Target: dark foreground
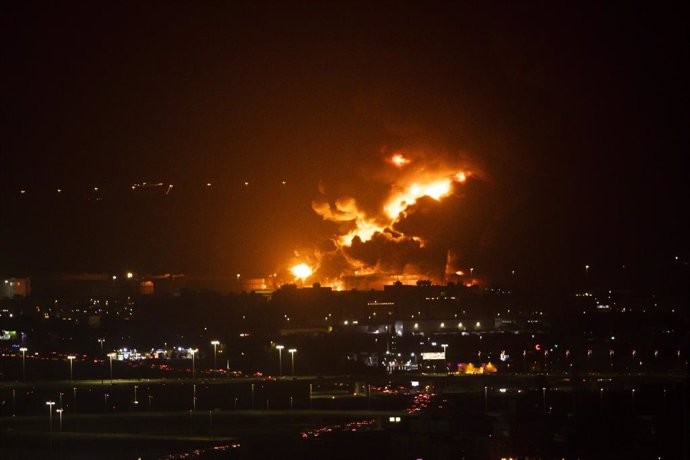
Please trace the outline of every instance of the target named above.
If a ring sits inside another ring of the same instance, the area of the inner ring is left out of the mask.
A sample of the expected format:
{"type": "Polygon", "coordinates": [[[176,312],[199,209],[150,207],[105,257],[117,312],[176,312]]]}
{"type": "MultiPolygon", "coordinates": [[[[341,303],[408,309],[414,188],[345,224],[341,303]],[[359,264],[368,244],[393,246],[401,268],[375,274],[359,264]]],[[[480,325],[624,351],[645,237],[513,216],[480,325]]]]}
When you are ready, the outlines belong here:
{"type": "Polygon", "coordinates": [[[377,459],[486,459],[502,458],[573,459],[687,459],[688,443],[687,381],[683,375],[653,376],[628,375],[548,376],[406,376],[379,377],[365,382],[355,377],[268,381],[245,380],[215,381],[128,382],[76,385],[58,382],[0,387],[3,402],[0,423],[0,459],[168,459],[187,458],[210,459],[290,458],[377,459]],[[57,412],[61,392],[63,409],[62,426],[57,412]],[[50,422],[47,400],[56,401],[50,422]]]}

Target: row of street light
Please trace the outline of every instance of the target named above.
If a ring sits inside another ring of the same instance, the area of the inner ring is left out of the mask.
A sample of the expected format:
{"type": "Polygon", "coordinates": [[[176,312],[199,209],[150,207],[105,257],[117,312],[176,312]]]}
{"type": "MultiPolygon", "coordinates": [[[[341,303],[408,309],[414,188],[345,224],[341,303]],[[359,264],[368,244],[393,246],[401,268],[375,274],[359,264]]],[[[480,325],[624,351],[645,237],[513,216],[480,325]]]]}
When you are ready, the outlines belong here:
{"type": "MultiPolygon", "coordinates": [[[[295,373],[295,354],[298,350],[295,348],[291,348],[287,350],[291,355],[291,372],[293,376],[295,373]]],[[[285,347],[282,345],[276,345],[276,349],[278,350],[279,354],[279,376],[282,376],[282,351],[285,347]]]]}
{"type": "MultiPolygon", "coordinates": [[[[25,347],[21,347],[19,350],[22,354],[22,379],[26,381],[26,352],[29,350],[25,347]]],[[[111,384],[113,380],[113,360],[118,355],[114,352],[111,352],[106,355],[109,360],[109,372],[111,384]]],[[[192,377],[195,378],[196,371],[195,358],[198,349],[190,348],[188,351],[192,358],[192,377]]],[[[287,350],[291,356],[291,372],[293,376],[295,373],[295,354],[298,350],[295,348],[291,348],[287,350]]],[[[214,355],[214,369],[217,369],[217,348],[221,342],[217,340],[213,340],[210,342],[213,347],[214,355]]],[[[77,357],[74,355],[68,355],[67,359],[69,363],[70,381],[73,381],[73,362],[77,357]]],[[[282,345],[275,345],[279,353],[279,375],[282,376],[282,351],[285,347],[282,345]]],[[[98,339],[102,351],[105,339],[98,339]]]]}

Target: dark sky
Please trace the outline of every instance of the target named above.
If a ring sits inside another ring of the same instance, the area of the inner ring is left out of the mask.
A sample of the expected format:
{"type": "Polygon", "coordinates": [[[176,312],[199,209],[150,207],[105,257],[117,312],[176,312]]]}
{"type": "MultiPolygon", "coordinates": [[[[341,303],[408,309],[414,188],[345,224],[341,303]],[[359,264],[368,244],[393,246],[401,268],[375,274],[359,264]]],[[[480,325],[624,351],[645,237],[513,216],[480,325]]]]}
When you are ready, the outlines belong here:
{"type": "Polygon", "coordinates": [[[381,150],[422,146],[471,158],[485,173],[480,191],[466,196],[467,208],[459,218],[470,220],[481,241],[453,242],[475,249],[462,251],[466,263],[497,274],[513,268],[551,279],[584,266],[650,265],[688,252],[685,157],[688,151],[688,32],[685,12],[671,5],[625,3],[591,6],[554,2],[458,5],[454,2],[296,3],[290,6],[228,2],[17,2],[0,6],[2,110],[0,181],[0,272],[8,274],[73,271],[137,271],[264,275],[280,268],[296,248],[312,246],[335,230],[310,209],[320,183],[366,195],[361,176],[381,162],[381,150]],[[174,183],[171,194],[131,192],[130,185],[144,181],[174,183]]]}

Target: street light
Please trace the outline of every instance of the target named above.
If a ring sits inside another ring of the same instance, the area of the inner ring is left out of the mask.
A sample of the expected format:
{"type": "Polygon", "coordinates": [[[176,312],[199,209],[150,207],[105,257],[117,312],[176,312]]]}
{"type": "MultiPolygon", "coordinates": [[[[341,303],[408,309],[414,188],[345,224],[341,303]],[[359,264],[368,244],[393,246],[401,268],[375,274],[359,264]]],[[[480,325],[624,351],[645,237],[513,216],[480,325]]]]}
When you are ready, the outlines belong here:
{"type": "Polygon", "coordinates": [[[139,401],[138,403],[137,393],[138,385],[134,385],[134,405],[138,405],[139,401]]]}
{"type": "Polygon", "coordinates": [[[282,376],[282,349],[285,347],[282,345],[276,345],[276,348],[279,352],[279,376],[282,376]]]}
{"type": "Polygon", "coordinates": [[[59,415],[59,431],[62,432],[62,420],[63,412],[64,410],[60,408],[61,409],[56,409],[56,411],[59,415]]]}
{"type": "Polygon", "coordinates": [[[115,353],[111,352],[112,353],[108,353],[110,371],[110,376],[111,386],[113,382],[113,359],[116,355],[115,353]]]}
{"type": "Polygon", "coordinates": [[[294,362],[295,354],[297,351],[297,349],[293,348],[292,348],[287,351],[291,354],[292,373],[293,377],[295,373],[295,367],[294,362]]]}
{"type": "Polygon", "coordinates": [[[25,360],[27,348],[26,347],[22,347],[19,349],[22,353],[22,374],[23,380],[26,380],[25,373],[25,360]]]}
{"type": "Polygon", "coordinates": [[[103,353],[103,347],[105,340],[105,338],[99,338],[98,341],[100,345],[100,350],[101,356],[103,353]]]}
{"type": "Polygon", "coordinates": [[[70,355],[66,357],[69,361],[70,369],[70,381],[74,380],[73,379],[73,360],[77,357],[73,355],[70,355]]]}
{"type": "Polygon", "coordinates": [[[52,432],[52,408],[55,403],[54,401],[47,401],[46,404],[49,408],[49,418],[50,432],[52,432]]]}
{"type": "Polygon", "coordinates": [[[195,349],[191,349],[190,347],[189,352],[192,356],[192,364],[193,378],[195,378],[195,353],[198,351],[195,349]]]}
{"type": "Polygon", "coordinates": [[[217,340],[212,340],[211,343],[213,345],[214,349],[214,369],[217,369],[217,346],[221,343],[217,340]]]}

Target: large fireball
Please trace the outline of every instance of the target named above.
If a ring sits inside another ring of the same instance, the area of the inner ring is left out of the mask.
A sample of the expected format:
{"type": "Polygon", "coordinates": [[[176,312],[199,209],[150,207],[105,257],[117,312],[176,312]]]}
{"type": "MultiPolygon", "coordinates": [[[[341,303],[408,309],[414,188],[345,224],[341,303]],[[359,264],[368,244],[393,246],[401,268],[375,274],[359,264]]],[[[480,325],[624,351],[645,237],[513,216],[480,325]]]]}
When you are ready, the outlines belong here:
{"type": "Polygon", "coordinates": [[[292,267],[290,270],[295,277],[301,280],[305,279],[312,275],[313,271],[307,264],[302,263],[292,267]]]}

